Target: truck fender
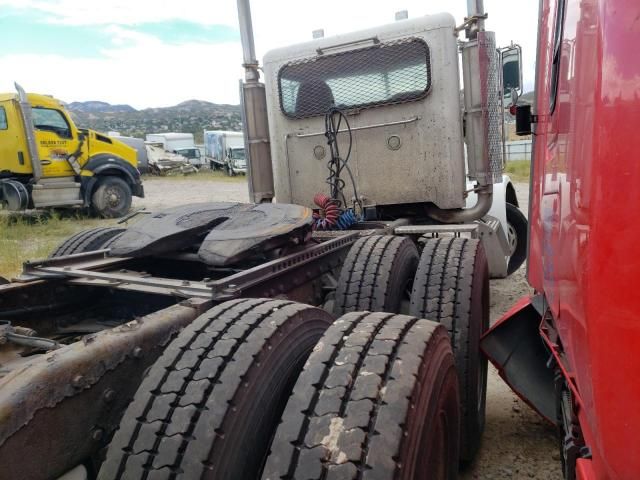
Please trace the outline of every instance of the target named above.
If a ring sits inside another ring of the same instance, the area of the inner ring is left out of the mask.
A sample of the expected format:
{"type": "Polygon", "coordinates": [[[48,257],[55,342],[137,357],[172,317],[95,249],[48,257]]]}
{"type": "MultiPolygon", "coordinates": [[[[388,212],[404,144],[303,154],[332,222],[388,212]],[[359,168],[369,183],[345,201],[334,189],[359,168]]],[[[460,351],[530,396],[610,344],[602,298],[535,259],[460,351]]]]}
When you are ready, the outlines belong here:
{"type": "Polygon", "coordinates": [[[139,170],[122,159],[113,155],[103,154],[99,154],[90,158],[88,162],[84,165],[83,170],[91,171],[93,175],[85,185],[83,181],[85,203],[89,199],[97,181],[96,177],[107,175],[115,175],[124,178],[131,187],[133,195],[143,198],[144,194],[139,170]]]}
{"type": "Polygon", "coordinates": [[[540,294],[523,297],[484,334],[481,340],[481,350],[495,366],[499,374],[514,392],[549,422],[556,424],[556,399],[555,374],[553,366],[550,362],[551,353],[542,340],[540,332],[543,313],[545,312],[546,299],[540,294]]]}
{"type": "MultiPolygon", "coordinates": [[[[493,196],[491,208],[486,214],[499,220],[504,232],[507,232],[506,203],[510,203],[519,207],[514,187],[509,176],[502,174],[502,181],[493,185],[493,196]]],[[[466,207],[469,208],[473,206],[477,203],[477,196],[474,192],[470,192],[466,200],[466,207]]],[[[474,184],[467,184],[467,190],[473,189],[474,184]]]]}

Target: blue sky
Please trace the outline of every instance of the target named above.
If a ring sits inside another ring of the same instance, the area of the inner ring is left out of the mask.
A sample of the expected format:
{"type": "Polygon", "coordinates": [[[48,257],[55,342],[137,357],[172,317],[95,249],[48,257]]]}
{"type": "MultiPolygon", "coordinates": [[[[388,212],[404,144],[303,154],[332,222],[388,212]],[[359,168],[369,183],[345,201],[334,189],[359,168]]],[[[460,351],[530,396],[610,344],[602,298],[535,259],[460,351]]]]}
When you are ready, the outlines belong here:
{"type": "MultiPolygon", "coordinates": [[[[235,0],[0,0],[0,81],[0,91],[11,91],[16,80],[29,91],[51,94],[65,101],[100,100],[116,103],[128,103],[138,108],[172,105],[193,98],[225,103],[238,103],[238,80],[243,74],[235,0]]],[[[309,40],[314,29],[323,28],[328,36],[392,22],[396,10],[407,9],[411,17],[449,10],[460,23],[465,15],[466,2],[462,0],[405,0],[393,3],[368,0],[323,0],[319,2],[301,2],[297,0],[252,0],[252,6],[257,52],[260,58],[269,49],[309,40]]],[[[513,2],[506,0],[485,0],[485,8],[490,13],[487,28],[496,30],[499,45],[505,45],[514,40],[522,45],[525,53],[525,84],[533,85],[533,77],[537,8],[537,0],[518,2],[518,22],[513,21],[513,2]],[[528,17],[532,22],[521,22],[528,17]]]]}
{"type": "MultiPolygon", "coordinates": [[[[40,12],[33,13],[27,10],[7,7],[0,17],[0,28],[4,49],[16,54],[34,53],[45,54],[62,54],[79,58],[94,58],[100,56],[101,52],[114,46],[112,34],[105,29],[105,25],[71,25],[51,22],[49,18],[40,12]]],[[[205,25],[185,20],[168,20],[160,22],[139,23],[127,26],[131,31],[154,36],[166,43],[176,45],[194,42],[205,43],[238,42],[240,37],[237,28],[225,25],[205,25]]]]}

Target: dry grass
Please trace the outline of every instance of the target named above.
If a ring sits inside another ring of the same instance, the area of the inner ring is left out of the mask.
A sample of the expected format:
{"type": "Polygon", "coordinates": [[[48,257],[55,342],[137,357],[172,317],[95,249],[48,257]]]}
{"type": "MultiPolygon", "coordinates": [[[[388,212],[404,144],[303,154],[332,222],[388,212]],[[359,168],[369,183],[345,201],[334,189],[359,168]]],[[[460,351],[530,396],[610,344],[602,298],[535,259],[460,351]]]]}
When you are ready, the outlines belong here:
{"type": "Polygon", "coordinates": [[[143,182],[152,182],[158,180],[166,180],[166,179],[178,181],[186,180],[205,181],[230,182],[237,183],[246,181],[247,177],[244,175],[238,175],[231,177],[222,171],[218,170],[213,171],[209,169],[204,169],[198,172],[190,174],[174,173],[163,176],[147,175],[143,175],[143,182]]]}
{"type": "Polygon", "coordinates": [[[7,214],[3,211],[0,215],[0,276],[10,278],[20,273],[23,264],[26,260],[30,260],[46,258],[56,246],[71,235],[81,230],[115,223],[115,220],[102,220],[88,217],[77,214],[63,214],[56,212],[41,214],[7,214]]]}
{"type": "Polygon", "coordinates": [[[506,162],[505,173],[510,176],[513,181],[522,182],[529,182],[530,172],[530,161],[526,160],[513,160],[506,162]]]}

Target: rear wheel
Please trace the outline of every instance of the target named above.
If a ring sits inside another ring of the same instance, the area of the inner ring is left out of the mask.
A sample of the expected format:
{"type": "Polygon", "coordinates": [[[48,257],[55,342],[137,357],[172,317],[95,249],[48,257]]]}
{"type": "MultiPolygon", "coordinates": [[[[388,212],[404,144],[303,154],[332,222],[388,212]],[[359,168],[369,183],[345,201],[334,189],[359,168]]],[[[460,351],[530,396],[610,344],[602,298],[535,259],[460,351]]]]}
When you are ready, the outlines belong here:
{"type": "Polygon", "coordinates": [[[507,235],[510,251],[510,255],[507,274],[510,275],[516,271],[523,263],[526,259],[527,253],[528,221],[519,208],[512,204],[506,203],[507,225],[507,235]]]}
{"type": "Polygon", "coordinates": [[[29,193],[24,184],[14,180],[7,180],[0,182],[0,203],[5,206],[5,208],[11,211],[19,211],[27,209],[29,205],[29,193]]]}
{"type": "Polygon", "coordinates": [[[127,214],[131,207],[132,199],[132,193],[131,188],[128,183],[119,177],[111,176],[105,176],[98,179],[98,185],[95,189],[92,195],[92,207],[96,214],[105,218],[118,218],[127,214]]]}
{"type": "Polygon", "coordinates": [[[434,238],[426,241],[415,278],[411,300],[411,315],[432,320],[445,326],[450,336],[459,377],[462,413],[461,426],[461,450],[460,457],[463,462],[471,462],[478,450],[485,422],[487,371],[487,360],[480,350],[480,338],[489,325],[489,285],[487,259],[480,240],[460,238],[434,238]]]}
{"type": "Polygon", "coordinates": [[[217,306],[198,318],[180,333],[150,370],[127,410],[109,448],[106,460],[100,471],[98,479],[167,478],[191,480],[208,478],[235,480],[257,478],[267,455],[270,442],[294,383],[310,352],[332,320],[329,314],[317,308],[291,302],[265,299],[241,299],[227,302],[217,306]]]}
{"type": "Polygon", "coordinates": [[[348,312],[359,311],[374,311],[396,313],[408,313],[412,284],[419,258],[416,246],[409,238],[390,235],[372,235],[358,240],[351,248],[342,267],[335,294],[334,314],[338,316],[348,312]]]}
{"type": "Polygon", "coordinates": [[[59,245],[48,257],[51,258],[80,253],[84,253],[108,248],[125,230],[124,228],[114,227],[100,227],[81,231],[68,238],[59,245]]]}
{"type": "Polygon", "coordinates": [[[458,381],[448,335],[443,327],[433,322],[403,315],[383,313],[354,312],[344,315],[331,326],[317,344],[295,386],[275,436],[263,474],[263,480],[290,478],[310,479],[333,478],[420,479],[447,480],[456,478],[458,467],[459,417],[458,381]]]}

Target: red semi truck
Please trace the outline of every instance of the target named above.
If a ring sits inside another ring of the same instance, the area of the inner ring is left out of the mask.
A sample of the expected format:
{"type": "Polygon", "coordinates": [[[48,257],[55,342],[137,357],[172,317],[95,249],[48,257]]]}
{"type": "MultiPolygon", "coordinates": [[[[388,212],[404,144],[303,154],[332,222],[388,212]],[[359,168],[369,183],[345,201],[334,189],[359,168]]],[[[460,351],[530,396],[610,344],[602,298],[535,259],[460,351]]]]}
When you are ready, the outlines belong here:
{"type": "Polygon", "coordinates": [[[517,106],[517,130],[534,133],[529,222],[528,280],[535,292],[530,298],[523,299],[485,335],[482,346],[508,383],[528,404],[560,427],[563,466],[565,478],[592,479],[640,479],[640,324],[637,311],[635,281],[640,275],[634,211],[640,208],[640,165],[634,132],[640,121],[640,56],[637,45],[640,35],[640,3],[636,0],[541,0],[540,5],[534,111],[527,106],[517,106]]]}

